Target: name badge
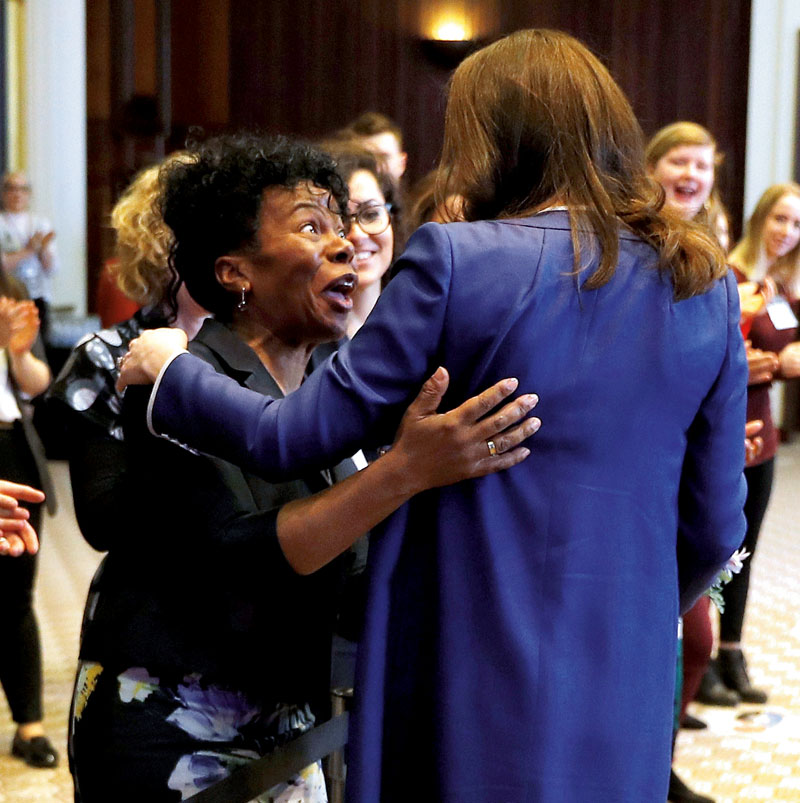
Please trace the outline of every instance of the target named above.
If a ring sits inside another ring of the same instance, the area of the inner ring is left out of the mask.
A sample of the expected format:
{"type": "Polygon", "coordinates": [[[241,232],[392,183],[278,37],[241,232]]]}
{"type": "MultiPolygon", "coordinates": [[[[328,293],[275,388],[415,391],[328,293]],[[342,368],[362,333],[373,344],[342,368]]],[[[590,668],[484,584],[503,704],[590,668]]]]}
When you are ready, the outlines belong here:
{"type": "Polygon", "coordinates": [[[772,300],[767,306],[767,311],[772,323],[776,330],[784,330],[796,327],[798,326],[798,319],[794,314],[789,303],[783,297],[779,297],[772,300]]]}

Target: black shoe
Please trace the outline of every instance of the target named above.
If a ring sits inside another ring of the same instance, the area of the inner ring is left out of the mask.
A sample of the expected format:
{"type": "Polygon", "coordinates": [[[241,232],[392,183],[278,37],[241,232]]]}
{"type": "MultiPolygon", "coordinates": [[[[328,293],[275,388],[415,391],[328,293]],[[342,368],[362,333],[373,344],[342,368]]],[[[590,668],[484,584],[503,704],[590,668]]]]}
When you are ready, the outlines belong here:
{"type": "Polygon", "coordinates": [[[11,754],[22,760],[31,767],[40,768],[55,768],[58,764],[58,754],[46,736],[38,736],[26,741],[15,734],[11,754]]]}
{"type": "Polygon", "coordinates": [[[734,707],[742,700],[738,693],[726,687],[719,676],[715,662],[710,661],[694,699],[706,705],[734,707]]]}
{"type": "Polygon", "coordinates": [[[744,702],[762,704],[767,702],[768,696],[765,691],[752,686],[746,670],[746,663],[741,649],[732,649],[720,648],[718,652],[717,663],[720,678],[726,687],[736,692],[744,702]]]}
{"type": "Polygon", "coordinates": [[[715,799],[693,792],[671,769],[668,797],[668,801],[675,803],[715,803],[715,799]]]}
{"type": "Polygon", "coordinates": [[[706,722],[686,712],[681,720],[680,725],[681,729],[698,730],[706,729],[708,726],[706,722]]]}

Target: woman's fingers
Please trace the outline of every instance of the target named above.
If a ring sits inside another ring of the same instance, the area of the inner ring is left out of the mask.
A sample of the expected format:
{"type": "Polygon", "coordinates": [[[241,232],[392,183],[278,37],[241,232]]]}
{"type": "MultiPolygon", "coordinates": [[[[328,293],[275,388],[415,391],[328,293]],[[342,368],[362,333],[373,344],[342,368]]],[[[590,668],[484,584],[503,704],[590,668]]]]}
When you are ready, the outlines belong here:
{"type": "Polygon", "coordinates": [[[449,385],[449,374],[443,367],[439,367],[436,371],[423,385],[417,396],[408,408],[407,415],[420,417],[435,414],[449,385]]]}
{"type": "Polygon", "coordinates": [[[40,503],[44,501],[45,497],[43,492],[30,486],[0,479],[0,507],[12,510],[17,506],[18,501],[24,501],[34,503],[40,503]]]}
{"type": "Polygon", "coordinates": [[[117,390],[121,392],[128,384],[152,384],[165,364],[177,354],[186,349],[188,342],[188,338],[185,332],[178,328],[162,328],[145,331],[130,343],[128,353],[124,355],[119,364],[120,372],[116,385],[117,390]]]}
{"type": "Polygon", "coordinates": [[[407,453],[421,488],[437,487],[466,479],[479,477],[509,468],[523,461],[531,452],[520,443],[540,429],[541,422],[537,417],[523,420],[538,402],[538,395],[527,394],[505,404],[495,413],[490,412],[519,387],[517,379],[504,379],[446,414],[436,413],[448,386],[449,376],[442,367],[427,381],[403,418],[393,448],[394,454],[407,453]]]}
{"type": "MultiPolygon", "coordinates": [[[[504,443],[504,431],[516,424],[522,419],[538,404],[539,398],[536,394],[525,394],[503,406],[500,410],[481,421],[476,425],[476,432],[480,438],[493,440],[495,444],[504,443]]],[[[504,451],[517,444],[509,442],[507,446],[502,449],[498,448],[498,451],[504,451]]],[[[538,419],[530,419],[537,421],[536,430],[542,422],[538,419]]]]}
{"type": "Polygon", "coordinates": [[[484,476],[504,470],[514,466],[526,459],[530,454],[530,450],[525,447],[518,447],[510,451],[480,460],[475,465],[474,471],[472,475],[473,478],[484,476]]]}
{"type": "Polygon", "coordinates": [[[507,452],[518,446],[525,440],[537,432],[541,425],[541,420],[534,417],[524,421],[517,425],[501,433],[490,434],[488,438],[482,439],[482,443],[486,443],[486,450],[489,457],[493,457],[507,452]],[[494,449],[490,449],[489,442],[494,445],[494,449]],[[495,454],[491,454],[494,450],[495,454]]]}
{"type": "Polygon", "coordinates": [[[28,511],[24,511],[24,515],[17,515],[17,511],[6,516],[0,516],[0,531],[7,535],[9,532],[21,532],[27,523],[28,515],[28,511]]]}
{"type": "Polygon", "coordinates": [[[26,552],[34,555],[38,550],[38,539],[33,528],[27,525],[27,529],[19,533],[11,533],[3,532],[0,536],[0,556],[18,557],[26,552]]]}
{"type": "Polygon", "coordinates": [[[25,525],[23,529],[18,535],[23,543],[25,551],[31,554],[38,552],[39,544],[37,533],[29,523],[25,521],[25,525]]]}
{"type": "Polygon", "coordinates": [[[485,416],[506,398],[518,388],[518,380],[514,378],[507,378],[496,383],[488,389],[469,399],[453,410],[452,413],[460,423],[469,423],[477,421],[485,416]]]}
{"type": "Polygon", "coordinates": [[[763,428],[764,423],[763,420],[758,419],[754,419],[747,422],[745,428],[745,434],[747,438],[751,438],[758,434],[763,428]]]}

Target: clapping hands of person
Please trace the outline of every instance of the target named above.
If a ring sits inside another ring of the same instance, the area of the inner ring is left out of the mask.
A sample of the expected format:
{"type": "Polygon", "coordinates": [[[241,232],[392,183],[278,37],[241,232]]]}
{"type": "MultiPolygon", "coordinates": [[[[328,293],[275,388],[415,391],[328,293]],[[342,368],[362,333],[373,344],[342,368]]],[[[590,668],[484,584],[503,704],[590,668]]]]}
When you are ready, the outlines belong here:
{"type": "Polygon", "coordinates": [[[750,341],[745,341],[747,362],[749,371],[748,384],[752,385],[770,382],[773,378],[773,374],[779,369],[779,361],[778,357],[775,353],[754,348],[751,346],[750,341]]]}
{"type": "Polygon", "coordinates": [[[785,378],[795,378],[800,376],[800,342],[794,342],[789,344],[782,350],[778,356],[781,372],[785,378]]]}
{"type": "Polygon", "coordinates": [[[30,351],[37,336],[40,325],[38,311],[34,302],[29,300],[20,301],[6,297],[0,297],[0,348],[6,348],[13,354],[21,354],[30,351]]]}
{"type": "Polygon", "coordinates": [[[42,232],[37,232],[32,235],[27,244],[27,248],[33,252],[40,255],[45,250],[55,237],[55,233],[51,231],[46,233],[42,232]]]}

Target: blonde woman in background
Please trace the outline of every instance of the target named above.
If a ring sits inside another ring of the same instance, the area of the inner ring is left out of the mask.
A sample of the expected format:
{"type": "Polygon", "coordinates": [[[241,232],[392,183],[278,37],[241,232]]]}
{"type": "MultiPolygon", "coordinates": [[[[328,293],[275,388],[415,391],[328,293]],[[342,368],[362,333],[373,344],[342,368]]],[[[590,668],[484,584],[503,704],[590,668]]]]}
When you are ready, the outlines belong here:
{"type": "Polygon", "coordinates": [[[772,185],[762,194],[746,226],[744,236],[731,252],[729,262],[749,280],[759,282],[769,278],[774,280],[784,295],[788,294],[793,299],[800,298],[800,245],[798,241],[798,214],[800,210],[800,184],[793,182],[772,185]]]}
{"type": "Polygon", "coordinates": [[[748,523],[744,546],[751,555],[742,572],[724,591],[725,609],[720,616],[719,669],[723,681],[746,702],[763,703],[768,699],[765,692],[751,686],[741,645],[752,559],[756,550],[759,532],[771,493],[779,434],[772,418],[769,395],[773,379],[785,379],[800,376],[800,344],[798,338],[797,316],[800,311],[800,185],[790,182],[771,186],[761,196],[746,226],[745,235],[728,257],[740,281],[749,280],[763,286],[772,281],[776,292],[762,313],[753,317],[748,337],[751,343],[750,351],[759,356],[764,364],[756,371],[752,359],[748,398],[748,420],[761,419],[765,423],[762,432],[763,448],[756,460],[745,469],[748,491],[745,512],[748,523]]]}
{"type": "Polygon", "coordinates": [[[649,175],[661,185],[665,194],[665,207],[684,220],[708,225],[707,205],[714,185],[716,164],[718,159],[717,144],[710,132],[698,124],[687,121],[680,121],[662,128],[652,137],[647,146],[645,158],[649,175]]]}
{"type": "MultiPolygon", "coordinates": [[[[161,165],[154,165],[139,173],[112,210],[111,223],[117,237],[116,254],[118,258],[112,269],[120,291],[143,307],[131,319],[86,337],[75,348],[48,393],[48,403],[61,414],[67,425],[69,465],[77,520],[82,533],[88,542],[99,551],[108,549],[110,539],[119,533],[118,516],[120,495],[125,490],[120,475],[124,468],[124,450],[120,420],[121,398],[114,387],[118,374],[117,359],[126,352],[129,342],[144,330],[161,326],[179,326],[194,336],[207,313],[193,301],[183,285],[179,286],[167,263],[172,236],[154,203],[159,193],[158,175],[161,165]]],[[[168,157],[165,163],[187,158],[183,153],[168,157]]]]}

